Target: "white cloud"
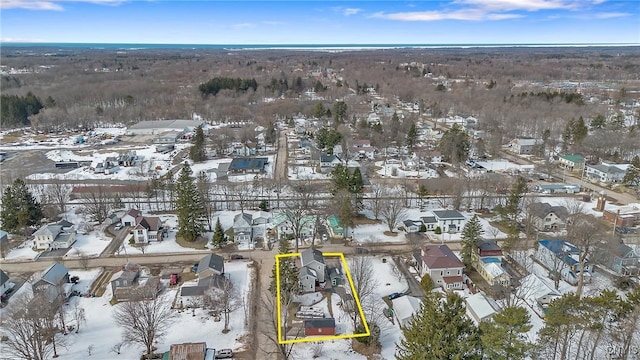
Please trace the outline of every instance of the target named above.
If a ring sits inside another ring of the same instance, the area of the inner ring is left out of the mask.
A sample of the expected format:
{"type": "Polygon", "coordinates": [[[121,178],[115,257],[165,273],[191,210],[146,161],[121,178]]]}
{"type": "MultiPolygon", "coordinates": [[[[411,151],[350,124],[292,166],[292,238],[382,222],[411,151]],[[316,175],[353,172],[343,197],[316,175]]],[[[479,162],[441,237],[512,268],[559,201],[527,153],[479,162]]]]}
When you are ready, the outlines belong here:
{"type": "Polygon", "coordinates": [[[230,26],[232,29],[239,30],[243,29],[252,28],[256,26],[254,23],[236,23],[238,24],[233,24],[230,26]]]}
{"type": "Polygon", "coordinates": [[[361,12],[363,10],[359,8],[345,8],[343,12],[343,15],[348,16],[355,15],[361,12]]]}
{"type": "Polygon", "coordinates": [[[0,9],[16,9],[39,10],[51,10],[60,11],[64,9],[63,4],[74,2],[79,2],[99,4],[110,5],[117,5],[123,3],[125,0],[2,0],[0,3],[0,9]]]}
{"type": "MultiPolygon", "coordinates": [[[[532,12],[548,10],[577,10],[602,3],[607,0],[456,0],[449,4],[458,8],[456,9],[450,9],[423,11],[416,11],[389,13],[379,12],[372,15],[374,17],[400,21],[430,21],[453,20],[471,21],[494,20],[504,20],[524,17],[523,14],[513,13],[517,11],[524,12],[532,12]]],[[[621,13],[610,13],[614,16],[622,16],[621,13]]]]}
{"type": "Polygon", "coordinates": [[[632,14],[631,13],[617,12],[606,12],[602,13],[597,13],[593,16],[597,19],[609,19],[614,18],[631,16],[632,14]]]}

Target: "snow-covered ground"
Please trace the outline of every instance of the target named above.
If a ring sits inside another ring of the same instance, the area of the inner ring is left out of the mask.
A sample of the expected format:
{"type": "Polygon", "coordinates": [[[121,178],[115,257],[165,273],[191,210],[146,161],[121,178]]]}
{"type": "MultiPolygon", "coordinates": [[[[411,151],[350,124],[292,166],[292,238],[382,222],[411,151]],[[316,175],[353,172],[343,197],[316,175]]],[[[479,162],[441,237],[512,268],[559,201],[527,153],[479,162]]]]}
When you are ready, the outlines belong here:
{"type": "Polygon", "coordinates": [[[289,166],[287,170],[288,172],[288,176],[290,179],[301,180],[309,179],[314,180],[324,180],[331,179],[331,173],[329,172],[323,173],[317,172],[315,167],[311,166],[301,166],[295,165],[297,166],[289,166]]]}
{"type": "Polygon", "coordinates": [[[392,163],[381,161],[375,162],[376,166],[381,167],[375,172],[381,176],[388,178],[437,178],[438,176],[437,172],[433,169],[413,170],[405,170],[400,163],[392,163]]]}
{"type": "MultiPolygon", "coordinates": [[[[116,344],[121,342],[121,330],[115,323],[113,319],[113,309],[119,305],[112,306],[108,303],[112,296],[109,286],[103,296],[98,298],[72,297],[66,307],[69,313],[73,312],[76,304],[84,309],[86,318],[86,324],[82,324],[78,334],[70,333],[64,337],[69,343],[66,348],[58,348],[61,358],[76,360],[85,359],[88,355],[88,348],[92,346],[92,357],[99,359],[116,358],[126,360],[137,360],[143,350],[141,346],[133,345],[123,347],[120,355],[116,355],[111,349],[116,344]]],[[[164,352],[169,350],[171,344],[179,343],[205,341],[210,348],[230,348],[237,350],[243,348],[243,338],[248,333],[245,324],[245,311],[241,308],[231,313],[230,322],[230,332],[226,334],[221,333],[225,322],[215,322],[206,310],[196,310],[194,317],[192,311],[177,312],[178,316],[168,330],[165,338],[157,343],[157,352],[164,352]]],[[[225,265],[226,274],[230,274],[234,287],[240,289],[243,298],[247,302],[252,269],[248,267],[246,262],[233,262],[225,265]]],[[[83,279],[89,279],[94,270],[84,273],[72,270],[71,275],[77,275],[81,278],[78,286],[83,287],[90,286],[83,283],[83,279]]],[[[174,300],[177,290],[171,288],[161,295],[163,301],[170,303],[174,300]]]]}

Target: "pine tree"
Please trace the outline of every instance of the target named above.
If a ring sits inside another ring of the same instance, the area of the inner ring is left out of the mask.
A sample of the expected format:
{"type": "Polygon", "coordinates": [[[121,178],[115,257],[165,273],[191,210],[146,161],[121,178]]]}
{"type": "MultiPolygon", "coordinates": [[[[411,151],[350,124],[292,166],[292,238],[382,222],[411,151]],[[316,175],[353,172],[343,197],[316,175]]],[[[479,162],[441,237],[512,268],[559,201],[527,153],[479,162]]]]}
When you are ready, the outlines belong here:
{"type": "Polygon", "coordinates": [[[572,139],[575,144],[580,144],[585,137],[587,136],[588,132],[588,128],[585,124],[583,117],[581,116],[576,122],[573,130],[573,134],[572,139]]]}
{"type": "Polygon", "coordinates": [[[472,265],[472,254],[474,246],[477,242],[481,240],[481,236],[484,232],[482,225],[478,218],[475,214],[465,225],[462,232],[462,244],[461,253],[462,261],[465,265],[467,269],[471,269],[472,265]]]}
{"type": "Polygon", "coordinates": [[[459,124],[455,124],[445,132],[439,142],[439,148],[445,160],[455,164],[456,163],[466,160],[469,151],[470,145],[468,134],[465,131],[459,124]]]}
{"type": "Polygon", "coordinates": [[[23,230],[30,226],[37,225],[44,216],[40,204],[31,193],[22,179],[18,178],[9,186],[5,188],[2,198],[2,207],[0,211],[0,218],[4,230],[13,233],[23,230]]]}
{"type": "Polygon", "coordinates": [[[525,308],[509,306],[493,316],[492,321],[485,321],[480,324],[481,339],[485,356],[487,359],[526,359],[534,345],[528,341],[527,333],[532,327],[529,314],[525,308]]]}
{"type": "Polygon", "coordinates": [[[176,210],[178,217],[178,235],[187,241],[192,242],[203,232],[204,228],[202,221],[205,214],[200,195],[192,177],[192,171],[187,162],[183,166],[176,184],[177,202],[176,210]]]}
{"type": "Polygon", "coordinates": [[[349,179],[349,192],[354,193],[355,201],[355,210],[359,210],[363,207],[362,200],[364,187],[364,183],[360,169],[361,168],[355,168],[349,179]]]}
{"type": "Polygon", "coordinates": [[[198,126],[195,130],[195,134],[193,140],[193,144],[189,152],[189,156],[192,161],[197,162],[201,162],[206,159],[205,144],[204,132],[203,131],[202,126],[198,126]]]}
{"type": "Polygon", "coordinates": [[[211,242],[213,246],[217,247],[221,247],[225,242],[225,234],[220,222],[220,219],[218,218],[215,225],[214,231],[211,242]]]}
{"type": "Polygon", "coordinates": [[[404,338],[399,346],[396,359],[403,360],[446,359],[457,359],[461,360],[472,359],[482,359],[481,345],[478,330],[472,322],[466,315],[466,309],[463,299],[455,293],[448,293],[445,301],[441,301],[438,296],[428,292],[423,299],[421,308],[410,321],[409,326],[403,329],[404,338]]]}
{"type": "Polygon", "coordinates": [[[623,183],[632,186],[640,186],[640,158],[637,154],[631,161],[631,166],[629,166],[625,175],[623,179],[623,183]]]}
{"type": "Polygon", "coordinates": [[[406,142],[407,147],[412,151],[415,146],[417,141],[418,135],[417,128],[415,122],[412,122],[412,123],[407,133],[406,142]]]}
{"type": "MultiPolygon", "coordinates": [[[[300,293],[299,279],[298,278],[299,269],[296,267],[294,257],[279,258],[280,295],[282,304],[289,304],[293,297],[300,293]]],[[[282,239],[279,243],[279,254],[286,254],[290,253],[289,240],[282,239]]],[[[276,271],[277,269],[274,263],[271,277],[272,279],[269,290],[274,297],[276,294],[276,271]]]]}

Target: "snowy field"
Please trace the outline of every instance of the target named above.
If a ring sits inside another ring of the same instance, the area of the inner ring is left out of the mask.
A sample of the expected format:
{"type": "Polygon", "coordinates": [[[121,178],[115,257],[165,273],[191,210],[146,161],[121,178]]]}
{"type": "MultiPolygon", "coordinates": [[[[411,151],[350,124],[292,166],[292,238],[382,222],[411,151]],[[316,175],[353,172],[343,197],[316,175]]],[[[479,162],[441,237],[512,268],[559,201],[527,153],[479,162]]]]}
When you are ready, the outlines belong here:
{"type": "Polygon", "coordinates": [[[302,166],[297,165],[293,166],[288,166],[287,170],[288,172],[288,177],[293,180],[304,180],[308,179],[313,180],[326,180],[331,179],[331,173],[329,172],[324,173],[316,172],[316,167],[310,166],[302,166]]]}
{"type": "MultiPolygon", "coordinates": [[[[76,305],[84,308],[86,315],[86,324],[82,325],[78,334],[72,333],[64,337],[69,343],[68,348],[59,349],[60,357],[64,359],[77,360],[84,360],[88,355],[88,347],[93,346],[91,357],[98,359],[108,359],[137,360],[143,351],[142,346],[134,345],[123,347],[121,355],[117,355],[110,349],[116,344],[121,342],[121,330],[113,320],[113,309],[119,305],[112,306],[108,303],[111,298],[110,286],[102,297],[96,298],[72,297],[66,307],[70,313],[76,305]]],[[[230,324],[230,332],[226,334],[221,333],[225,322],[215,322],[212,317],[208,315],[208,311],[196,310],[194,317],[192,311],[186,311],[179,313],[172,326],[168,329],[166,337],[157,343],[158,352],[164,352],[169,350],[171,344],[177,343],[205,341],[210,348],[230,348],[237,350],[243,348],[243,338],[247,333],[244,310],[241,308],[231,313],[230,324]]],[[[241,289],[242,297],[248,299],[249,287],[252,269],[247,267],[247,262],[234,262],[225,265],[226,274],[230,274],[233,283],[236,288],[241,289]]],[[[161,295],[163,300],[172,303],[178,290],[171,289],[161,295]]],[[[76,275],[75,271],[70,275],[76,275]]],[[[83,276],[80,276],[82,282],[83,276]]]]}
{"type": "Polygon", "coordinates": [[[374,164],[381,168],[376,171],[380,176],[388,178],[437,178],[438,176],[437,172],[432,169],[424,169],[419,171],[415,170],[403,170],[401,163],[394,164],[387,162],[386,165],[384,161],[379,161],[374,164]],[[394,177],[394,170],[397,173],[394,177]]]}

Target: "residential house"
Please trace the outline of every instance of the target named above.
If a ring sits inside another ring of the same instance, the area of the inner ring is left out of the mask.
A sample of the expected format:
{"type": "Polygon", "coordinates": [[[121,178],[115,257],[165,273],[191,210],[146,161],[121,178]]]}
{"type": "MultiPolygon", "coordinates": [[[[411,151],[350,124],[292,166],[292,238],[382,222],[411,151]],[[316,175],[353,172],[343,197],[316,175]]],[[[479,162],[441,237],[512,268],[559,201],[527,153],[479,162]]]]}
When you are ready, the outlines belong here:
{"type": "Polygon", "coordinates": [[[34,297],[37,295],[43,295],[51,304],[57,301],[61,301],[69,297],[72,285],[69,281],[69,276],[68,269],[63,265],[58,263],[54,263],[47,268],[34,278],[31,284],[33,289],[34,297]]]}
{"type": "Polygon", "coordinates": [[[247,213],[242,212],[235,215],[233,224],[234,242],[251,242],[253,238],[253,229],[252,224],[253,222],[252,215],[247,213]]]}
{"type": "Polygon", "coordinates": [[[333,215],[329,215],[327,219],[328,226],[329,232],[331,237],[344,236],[344,229],[341,224],[340,221],[337,216],[333,215]]]}
{"type": "Polygon", "coordinates": [[[621,165],[602,162],[601,164],[593,165],[585,165],[585,175],[589,180],[606,183],[617,183],[622,181],[627,171],[628,164],[621,165]]]}
{"type": "Polygon", "coordinates": [[[374,159],[375,149],[371,145],[370,140],[364,139],[359,140],[355,140],[351,146],[349,150],[351,154],[351,156],[357,159],[367,159],[371,160],[374,159]]]}
{"type": "Polygon", "coordinates": [[[552,206],[547,203],[532,203],[527,208],[531,224],[537,231],[556,231],[565,229],[566,227],[569,214],[567,210],[564,206],[552,206]]]}
{"type": "MultiPolygon", "coordinates": [[[[573,285],[577,284],[580,271],[579,258],[582,251],[572,244],[562,239],[545,239],[537,241],[539,245],[534,257],[549,270],[551,275],[559,273],[561,279],[573,285]]],[[[584,280],[589,281],[593,270],[593,266],[590,261],[586,258],[584,272],[584,280]]]]}
{"type": "Polygon", "coordinates": [[[577,155],[561,155],[558,161],[560,166],[566,169],[571,171],[578,170],[583,170],[585,162],[584,156],[575,154],[577,155]]]}
{"type": "Polygon", "coordinates": [[[473,320],[476,325],[479,325],[481,322],[490,320],[492,316],[498,313],[501,309],[497,302],[493,299],[487,296],[483,292],[479,292],[475,294],[466,298],[466,306],[468,313],[469,317],[473,320]]]}
{"type": "Polygon", "coordinates": [[[342,163],[341,159],[337,156],[333,154],[330,155],[325,153],[320,153],[320,160],[319,162],[321,170],[329,170],[335,168],[337,165],[342,163]]]}
{"type": "Polygon", "coordinates": [[[437,226],[438,228],[438,223],[435,216],[423,216],[425,217],[421,217],[421,221],[425,226],[427,231],[434,231],[437,226]]]}
{"type": "Polygon", "coordinates": [[[0,296],[4,295],[9,289],[13,287],[13,282],[12,284],[9,280],[9,276],[1,269],[0,270],[0,296]]]}
{"type": "Polygon", "coordinates": [[[248,142],[234,146],[234,154],[237,156],[241,156],[246,157],[256,155],[257,151],[257,147],[255,143],[253,142],[248,142]]]}
{"type": "Polygon", "coordinates": [[[465,225],[467,220],[463,214],[456,210],[436,210],[432,212],[435,217],[437,222],[437,226],[441,228],[442,232],[455,233],[461,232],[465,225]]]}
{"type": "Polygon", "coordinates": [[[71,224],[67,222],[59,222],[57,223],[50,223],[44,225],[33,234],[36,249],[41,250],[50,250],[70,248],[76,242],[76,232],[72,225],[70,226],[64,226],[71,224]]]}
{"type": "MultiPolygon", "coordinates": [[[[277,232],[278,239],[283,239],[289,236],[294,236],[294,226],[287,216],[283,213],[278,213],[273,220],[273,225],[277,232]]],[[[315,234],[317,218],[317,215],[309,215],[301,217],[299,221],[300,230],[300,239],[312,238],[315,234]]]]}
{"type": "Polygon", "coordinates": [[[228,170],[230,174],[248,174],[246,173],[254,174],[265,173],[265,166],[268,162],[268,158],[262,158],[246,157],[244,158],[233,158],[229,166],[228,170]]]}
{"type": "Polygon", "coordinates": [[[320,335],[322,336],[335,335],[335,318],[318,318],[316,319],[304,319],[304,330],[305,336],[311,336],[320,335]]]}
{"type": "Polygon", "coordinates": [[[219,274],[214,274],[204,277],[199,277],[197,284],[184,284],[180,289],[179,295],[180,305],[184,307],[199,307],[207,304],[206,293],[212,289],[227,289],[231,286],[231,282],[226,276],[219,274]]]}
{"type": "Polygon", "coordinates": [[[113,299],[120,302],[125,301],[145,299],[152,299],[156,297],[162,289],[162,285],[158,276],[141,276],[140,266],[132,263],[127,263],[123,268],[112,276],[110,282],[113,299]]]}
{"type": "Polygon", "coordinates": [[[380,116],[374,112],[368,115],[367,120],[366,120],[369,125],[376,125],[380,124],[380,116]]]}
{"type": "Polygon", "coordinates": [[[131,226],[135,226],[137,222],[136,221],[137,218],[141,216],[141,211],[133,208],[129,210],[122,216],[121,221],[122,225],[125,227],[131,226]]]}
{"type": "Polygon", "coordinates": [[[509,145],[512,152],[519,155],[529,155],[535,152],[536,145],[541,144],[541,140],[535,139],[515,138],[517,139],[513,139],[509,145]]]}
{"type": "Polygon", "coordinates": [[[198,265],[197,272],[198,277],[203,278],[208,277],[214,275],[220,275],[224,274],[224,260],[222,256],[212,253],[203,257],[200,261],[198,265]]]}
{"type": "Polygon", "coordinates": [[[110,213],[103,222],[103,224],[108,226],[111,225],[112,225],[121,221],[120,217],[118,217],[118,215],[114,213],[110,213]]]}
{"type": "Polygon", "coordinates": [[[327,270],[325,260],[321,251],[313,248],[309,248],[301,252],[301,267],[299,271],[299,281],[301,290],[308,292],[309,291],[315,291],[317,286],[324,286],[327,270]]]}
{"type": "Polygon", "coordinates": [[[624,276],[635,276],[640,275],[640,254],[635,250],[629,246],[623,243],[619,243],[614,245],[603,247],[598,250],[598,255],[599,262],[619,275],[624,276]]]}
{"type": "Polygon", "coordinates": [[[555,289],[549,281],[535,274],[530,274],[521,279],[520,286],[515,295],[524,300],[531,309],[543,319],[547,310],[552,301],[562,296],[561,293],[555,289]]]}
{"type": "Polygon", "coordinates": [[[443,287],[446,290],[459,290],[463,288],[463,277],[462,279],[464,265],[455,255],[447,245],[425,245],[421,251],[418,265],[421,277],[428,273],[435,285],[443,287]]]}
{"type": "Polygon", "coordinates": [[[268,224],[272,222],[272,215],[270,212],[262,211],[258,211],[258,212],[252,215],[252,224],[255,225],[263,225],[268,224]]]}
{"type": "Polygon", "coordinates": [[[162,359],[173,360],[203,360],[214,359],[215,349],[207,349],[206,342],[198,342],[194,343],[171,344],[169,352],[165,353],[165,357],[162,359]]]}
{"type": "Polygon", "coordinates": [[[409,220],[405,220],[404,219],[403,224],[407,233],[415,233],[419,232],[423,222],[419,221],[409,220]]]}
{"type": "Polygon", "coordinates": [[[472,265],[487,282],[489,285],[494,286],[498,285],[506,287],[510,287],[510,277],[504,268],[502,264],[503,253],[500,247],[495,241],[489,240],[481,240],[474,245],[472,253],[472,265]]]}
{"type": "Polygon", "coordinates": [[[162,241],[164,230],[161,222],[159,217],[145,217],[141,216],[136,219],[136,225],[133,229],[133,236],[135,243],[148,243],[151,241],[162,241]]]}
{"type": "Polygon", "coordinates": [[[392,300],[392,307],[394,311],[394,315],[396,318],[401,328],[406,328],[413,317],[420,309],[421,303],[420,299],[409,295],[405,295],[392,300]]]}

